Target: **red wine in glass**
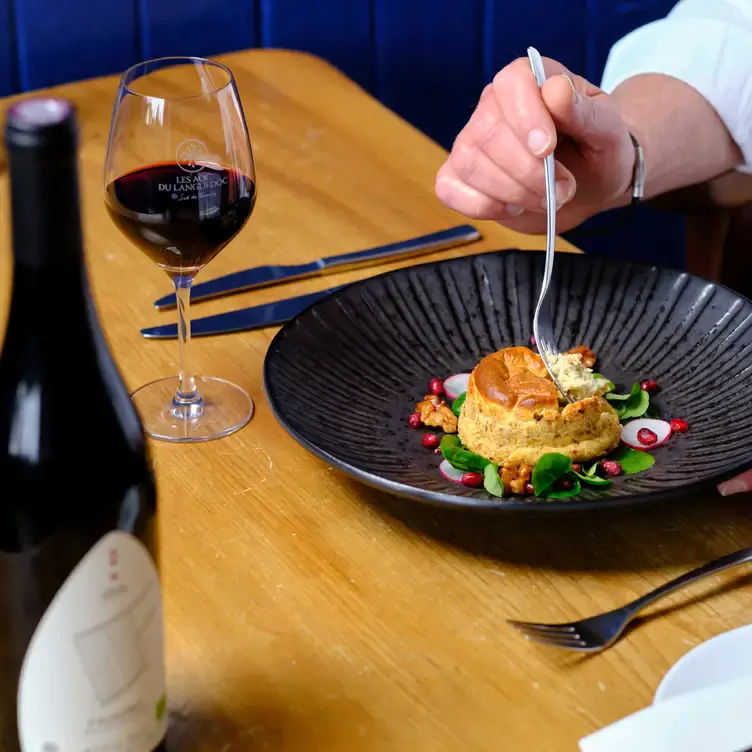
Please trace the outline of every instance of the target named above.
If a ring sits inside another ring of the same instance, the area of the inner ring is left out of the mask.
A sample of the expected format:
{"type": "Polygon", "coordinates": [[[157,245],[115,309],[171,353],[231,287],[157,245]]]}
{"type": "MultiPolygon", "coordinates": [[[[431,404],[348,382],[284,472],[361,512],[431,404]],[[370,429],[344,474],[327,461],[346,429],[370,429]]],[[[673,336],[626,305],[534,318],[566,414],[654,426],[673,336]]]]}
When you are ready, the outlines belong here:
{"type": "Polygon", "coordinates": [[[218,377],[193,374],[190,352],[190,289],[193,279],[245,227],[258,197],[254,161],[245,117],[232,72],[219,62],[194,57],[171,57],[138,63],[123,74],[115,101],[105,161],[103,187],[105,208],[123,236],[166,272],[174,284],[177,302],[179,362],[178,374],[146,383],[130,395],[143,419],[145,430],[152,438],[176,442],[199,442],[226,436],[247,424],[253,413],[253,400],[244,388],[218,377]]]}
{"type": "Polygon", "coordinates": [[[254,180],[236,170],[209,163],[197,163],[190,174],[173,162],[146,166],[116,178],[105,188],[105,203],[111,217],[120,230],[154,262],[169,272],[178,274],[199,269],[211,261],[245,224],[253,209],[256,196],[254,180]]]}

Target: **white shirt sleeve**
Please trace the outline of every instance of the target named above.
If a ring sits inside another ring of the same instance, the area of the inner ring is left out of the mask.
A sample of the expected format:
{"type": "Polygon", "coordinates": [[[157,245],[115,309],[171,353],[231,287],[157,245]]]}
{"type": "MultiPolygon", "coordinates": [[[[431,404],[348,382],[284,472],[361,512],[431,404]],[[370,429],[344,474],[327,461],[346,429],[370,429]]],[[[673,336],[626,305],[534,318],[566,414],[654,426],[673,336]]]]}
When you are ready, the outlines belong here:
{"type": "Polygon", "coordinates": [[[603,90],[610,93],[626,79],[641,74],[656,73],[668,75],[683,81],[694,88],[713,106],[744,155],[746,171],[752,169],[752,0],[680,0],[667,17],[639,28],[619,40],[610,51],[601,84],[603,90]]]}

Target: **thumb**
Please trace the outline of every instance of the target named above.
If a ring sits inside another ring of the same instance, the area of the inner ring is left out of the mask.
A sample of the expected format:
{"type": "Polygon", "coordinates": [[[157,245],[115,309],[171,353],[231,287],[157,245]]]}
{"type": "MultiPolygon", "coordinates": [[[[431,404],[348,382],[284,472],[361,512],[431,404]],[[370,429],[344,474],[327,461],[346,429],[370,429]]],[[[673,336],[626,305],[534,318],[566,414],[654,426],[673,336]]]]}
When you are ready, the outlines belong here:
{"type": "Polygon", "coordinates": [[[620,142],[625,135],[626,127],[615,104],[607,94],[581,77],[563,74],[554,76],[547,80],[541,92],[544,102],[552,117],[559,132],[568,136],[583,146],[597,150],[620,142]]]}
{"type": "Polygon", "coordinates": [[[726,496],[740,493],[749,492],[752,488],[752,470],[745,473],[719,485],[718,489],[721,495],[726,496]]]}

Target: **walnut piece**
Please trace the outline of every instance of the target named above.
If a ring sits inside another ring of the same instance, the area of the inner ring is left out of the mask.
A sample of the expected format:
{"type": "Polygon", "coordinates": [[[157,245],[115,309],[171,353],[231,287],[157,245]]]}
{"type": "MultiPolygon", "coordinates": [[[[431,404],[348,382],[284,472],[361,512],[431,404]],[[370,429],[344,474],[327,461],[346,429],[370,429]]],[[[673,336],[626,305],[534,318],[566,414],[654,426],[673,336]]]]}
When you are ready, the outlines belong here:
{"type": "Polygon", "coordinates": [[[593,368],[597,359],[595,352],[591,348],[581,345],[567,351],[567,354],[580,354],[582,357],[582,363],[587,368],[593,368]]]}
{"type": "Polygon", "coordinates": [[[504,462],[501,468],[500,475],[504,485],[505,489],[509,488],[515,495],[526,495],[525,486],[531,480],[533,470],[532,466],[526,464],[516,465],[508,462],[504,462]]]}
{"type": "Polygon", "coordinates": [[[419,415],[423,424],[427,426],[440,428],[446,433],[457,433],[457,418],[445,401],[440,399],[437,395],[431,394],[426,394],[423,401],[417,404],[415,410],[419,415]]]}
{"type": "Polygon", "coordinates": [[[517,478],[518,466],[505,461],[501,466],[500,475],[502,481],[505,489],[511,487],[511,483],[517,478]]]}

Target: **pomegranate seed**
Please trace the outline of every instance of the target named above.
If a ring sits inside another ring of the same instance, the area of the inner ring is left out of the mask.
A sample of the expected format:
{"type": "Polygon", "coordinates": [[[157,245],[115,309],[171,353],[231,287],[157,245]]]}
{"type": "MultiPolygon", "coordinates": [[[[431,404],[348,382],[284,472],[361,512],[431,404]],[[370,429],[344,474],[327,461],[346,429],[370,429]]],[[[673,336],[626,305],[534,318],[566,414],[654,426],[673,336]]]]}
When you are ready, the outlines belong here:
{"type": "Polygon", "coordinates": [[[554,486],[555,490],[560,491],[567,491],[572,490],[573,484],[571,480],[567,479],[560,479],[555,482],[554,486]]]}
{"type": "Polygon", "coordinates": [[[526,482],[524,489],[525,495],[534,495],[535,491],[532,483],[530,482],[526,482]]]}
{"type": "Polygon", "coordinates": [[[654,445],[657,441],[657,434],[651,430],[647,428],[641,428],[637,433],[637,438],[640,443],[646,445],[654,445]]]}
{"type": "Polygon", "coordinates": [[[532,347],[536,347],[537,346],[537,342],[535,336],[531,336],[530,341],[530,343],[532,347]]]}
{"type": "Polygon", "coordinates": [[[578,473],[582,472],[582,468],[581,464],[576,464],[576,463],[572,465],[572,470],[577,473],[578,473]]]}
{"type": "Polygon", "coordinates": [[[621,465],[617,462],[612,460],[602,460],[601,463],[601,467],[606,474],[613,477],[620,475],[622,473],[622,469],[621,465]]]}
{"type": "Polygon", "coordinates": [[[409,426],[413,428],[418,428],[422,425],[422,421],[420,415],[416,412],[409,416],[408,421],[409,426]]]}
{"type": "Polygon", "coordinates": [[[644,391],[650,394],[655,394],[658,390],[658,386],[657,381],[650,379],[646,379],[640,382],[640,388],[644,391]]]}
{"type": "Polygon", "coordinates": [[[483,485],[484,481],[484,477],[482,474],[475,472],[465,472],[462,477],[462,484],[471,487],[479,487],[483,485]]]}
{"type": "Polygon", "coordinates": [[[429,389],[431,393],[437,395],[441,395],[444,391],[443,380],[435,378],[430,381],[429,385],[429,389]]]}
{"type": "Polygon", "coordinates": [[[689,426],[687,422],[681,419],[674,418],[670,421],[670,425],[672,433],[684,433],[689,430],[689,426]]]}
{"type": "Polygon", "coordinates": [[[430,449],[434,449],[438,446],[440,441],[439,437],[435,434],[427,433],[422,438],[422,442],[423,446],[430,449]]]}

